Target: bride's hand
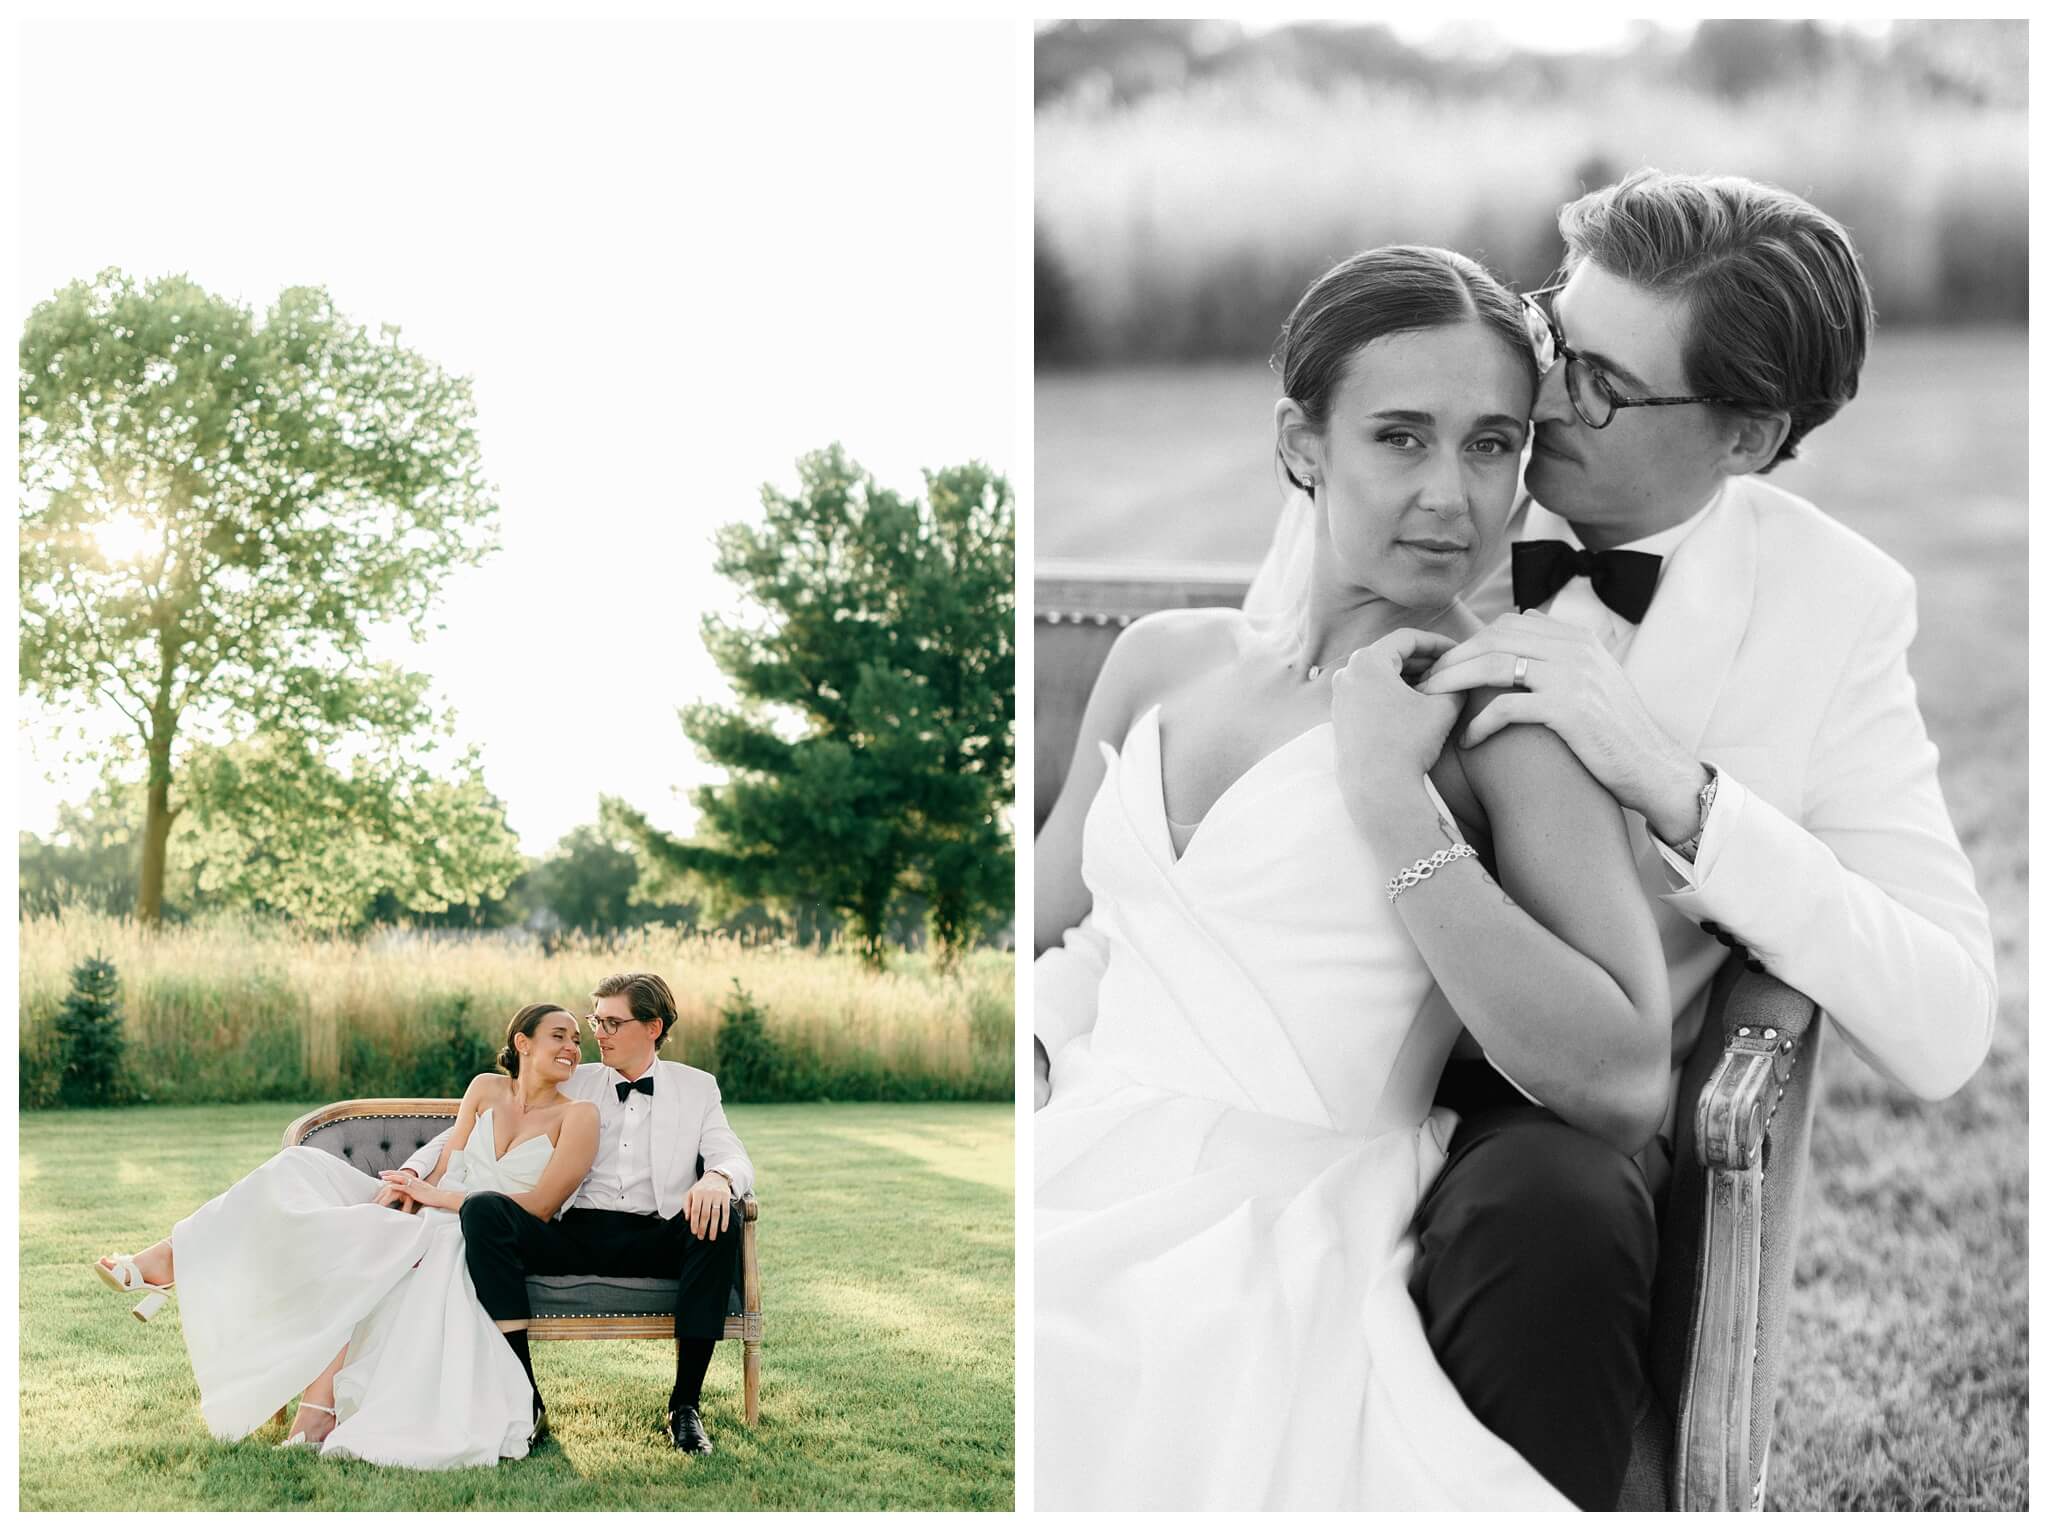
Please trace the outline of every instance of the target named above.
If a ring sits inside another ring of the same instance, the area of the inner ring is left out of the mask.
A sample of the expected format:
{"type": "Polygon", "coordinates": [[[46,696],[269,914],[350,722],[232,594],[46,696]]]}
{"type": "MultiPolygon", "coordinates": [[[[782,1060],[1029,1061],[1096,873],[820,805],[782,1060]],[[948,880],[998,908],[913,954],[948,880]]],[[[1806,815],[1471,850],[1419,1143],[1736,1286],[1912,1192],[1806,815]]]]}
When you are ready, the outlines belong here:
{"type": "Polygon", "coordinates": [[[381,1176],[387,1183],[387,1189],[395,1189],[406,1199],[420,1206],[429,1206],[451,1211],[459,1209],[463,1198],[462,1193],[446,1190],[425,1180],[410,1170],[383,1171],[381,1176]]]}
{"type": "Polygon", "coordinates": [[[1461,710],[1455,695],[1432,696],[1413,689],[1409,677],[1418,677],[1439,656],[1456,646],[1452,638],[1420,629],[1401,628],[1354,652],[1332,678],[1332,717],[1341,786],[1354,817],[1388,790],[1417,784],[1436,762],[1461,710]]]}

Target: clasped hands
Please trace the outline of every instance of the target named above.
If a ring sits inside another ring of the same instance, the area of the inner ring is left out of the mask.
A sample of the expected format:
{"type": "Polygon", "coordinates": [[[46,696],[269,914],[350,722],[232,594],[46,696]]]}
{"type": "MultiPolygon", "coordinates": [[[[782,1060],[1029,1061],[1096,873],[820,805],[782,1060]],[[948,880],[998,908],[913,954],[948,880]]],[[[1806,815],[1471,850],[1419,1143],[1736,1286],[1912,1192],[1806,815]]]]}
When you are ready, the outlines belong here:
{"type": "Polygon", "coordinates": [[[462,1195],[457,1192],[444,1190],[408,1169],[381,1171],[379,1178],[385,1183],[372,1200],[372,1205],[391,1206],[402,1212],[410,1213],[425,1205],[453,1211],[461,1205],[462,1195]]]}
{"type": "Polygon", "coordinates": [[[1502,688],[1506,693],[1489,700],[1468,723],[1459,742],[1469,749],[1514,723],[1541,723],[1562,738],[1583,766],[1620,804],[1642,814],[1651,833],[1667,844],[1677,844],[1694,834],[1698,820],[1697,794],[1706,781],[1706,770],[1658,725],[1614,658],[1591,632],[1539,613],[1510,613],[1499,618],[1471,638],[1439,652],[1416,689],[1427,696],[1448,697],[1479,688],[1502,688]],[[1521,689],[1515,689],[1517,660],[1524,660],[1521,689]]]}
{"type": "MultiPolygon", "coordinates": [[[[733,1187],[723,1175],[709,1171],[686,1193],[684,1208],[692,1233],[702,1239],[713,1241],[729,1227],[733,1187]]],[[[379,1178],[385,1182],[370,1204],[391,1207],[408,1214],[423,1205],[453,1210],[460,1206],[463,1194],[444,1190],[407,1169],[382,1171],[379,1178]]]]}

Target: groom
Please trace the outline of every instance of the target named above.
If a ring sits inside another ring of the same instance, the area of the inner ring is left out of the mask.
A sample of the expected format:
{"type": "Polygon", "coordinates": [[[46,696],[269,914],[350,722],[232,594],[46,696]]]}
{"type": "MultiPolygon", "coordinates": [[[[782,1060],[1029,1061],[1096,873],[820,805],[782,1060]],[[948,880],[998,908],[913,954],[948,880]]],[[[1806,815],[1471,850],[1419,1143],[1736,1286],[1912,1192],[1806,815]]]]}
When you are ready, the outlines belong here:
{"type": "MultiPolygon", "coordinates": [[[[680,1280],[675,1317],[676,1373],[667,1413],[667,1434],[675,1449],[699,1455],[714,1449],[699,1416],[700,1389],[716,1342],[722,1335],[741,1242],[739,1203],[753,1187],[753,1167],[722,1111],[717,1083],[709,1073],[655,1056],[678,1018],[673,994],[663,979],[652,973],[623,973],[606,978],[594,991],[593,1025],[602,1062],[580,1065],[561,1093],[598,1104],[601,1134],[592,1170],[553,1222],[542,1222],[506,1196],[483,1192],[466,1197],[460,1211],[470,1274],[478,1296],[533,1381],[526,1329],[532,1316],[525,1283],[527,1275],[577,1274],[668,1277],[680,1280]]],[[[438,1138],[406,1165],[423,1174],[439,1159],[438,1138]]],[[[535,1384],[535,1440],[545,1430],[545,1413],[535,1384]]]]}
{"type": "MultiPolygon", "coordinates": [[[[1491,626],[1439,659],[1421,689],[1435,693],[1509,687],[1472,717],[1468,743],[1518,721],[1550,726],[1624,807],[1670,968],[1676,1063],[1696,1041],[1712,976],[1730,949],[1812,998],[1877,1072],[1925,1100],[1953,1094],[1986,1057],[1996,1004],[1989,919],[1946,809],[1905,656],[1916,625],[1913,580],[1893,559],[1808,504],[1761,479],[1854,395],[1874,313],[1847,231],[1801,198],[1751,181],[1638,172],[1561,210],[1567,281],[1525,302],[1542,364],[1525,501],[1510,524],[1511,558],[1467,598],[1491,626]]],[[[1439,1359],[1475,1413],[1583,1508],[1615,1505],[1643,1398],[1658,1188],[1632,1158],[1542,1109],[1542,1081],[1508,1082],[1462,1044],[1437,1097],[1462,1113],[1446,1167],[1418,1214],[1419,1253],[1411,1284],[1439,1359]]]]}

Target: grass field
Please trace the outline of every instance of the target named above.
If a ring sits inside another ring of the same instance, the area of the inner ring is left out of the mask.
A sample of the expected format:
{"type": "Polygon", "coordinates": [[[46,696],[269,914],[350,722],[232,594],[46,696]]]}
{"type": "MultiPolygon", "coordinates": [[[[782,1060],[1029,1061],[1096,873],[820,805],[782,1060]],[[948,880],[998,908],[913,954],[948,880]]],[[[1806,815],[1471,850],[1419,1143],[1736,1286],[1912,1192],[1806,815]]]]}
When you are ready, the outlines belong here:
{"type": "MultiPolygon", "coordinates": [[[[1898,558],[1918,578],[1920,630],[1910,658],[1951,812],[1992,913],[2001,997],[1998,1029],[1987,1066],[1952,1100],[1928,1106],[1886,1085],[1839,1044],[1827,1053],[1771,1474],[1773,1508],[1926,1509],[2024,1508],[2028,1499],[2027,1118],[2028,1027],[2027,348],[2024,332],[1880,334],[1859,398],[1773,480],[1815,502],[1898,558]]],[[[1037,546],[1039,558],[1156,558],[1251,563],[1263,549],[1277,499],[1271,464],[1272,377],[1257,365],[1041,376],[1037,391],[1037,546]]]]}
{"type": "Polygon", "coordinates": [[[1002,1510],[1014,1505],[1013,1110],[1009,1105],[740,1106],[729,1112],[759,1170],[766,1337],[759,1427],[742,1424],[738,1345],[721,1346],[706,1383],[704,1417],[717,1449],[710,1458],[681,1458],[659,1433],[674,1359],[668,1342],[553,1343],[534,1347],[554,1435],[530,1458],[491,1469],[426,1474],[271,1451],[281,1426],[234,1444],[216,1443],[205,1430],[173,1306],[146,1327],[85,1268],[95,1254],[142,1245],[271,1152],[304,1103],[33,1114],[21,1119],[19,1504],[23,1510],[682,1510],[733,1509],[1002,1510]]]}

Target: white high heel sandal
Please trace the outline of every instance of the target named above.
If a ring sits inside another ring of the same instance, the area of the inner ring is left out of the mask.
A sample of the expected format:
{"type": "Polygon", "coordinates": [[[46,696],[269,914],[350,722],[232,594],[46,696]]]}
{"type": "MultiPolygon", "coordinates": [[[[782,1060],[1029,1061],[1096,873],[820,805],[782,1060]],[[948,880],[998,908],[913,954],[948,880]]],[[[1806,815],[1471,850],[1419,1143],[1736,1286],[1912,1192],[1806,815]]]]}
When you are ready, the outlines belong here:
{"type": "MultiPolygon", "coordinates": [[[[285,1440],[277,1444],[273,1449],[280,1450],[300,1448],[317,1449],[320,1443],[308,1441],[303,1430],[292,1434],[285,1440]]],[[[336,1416],[336,1410],[301,1398],[298,1407],[336,1416]]]]}
{"type": "Polygon", "coordinates": [[[132,1310],[134,1318],[147,1323],[162,1310],[175,1283],[167,1283],[161,1286],[148,1282],[143,1278],[133,1254],[117,1254],[106,1257],[113,1262],[112,1268],[94,1261],[92,1269],[106,1285],[123,1294],[146,1293],[132,1310]]]}

